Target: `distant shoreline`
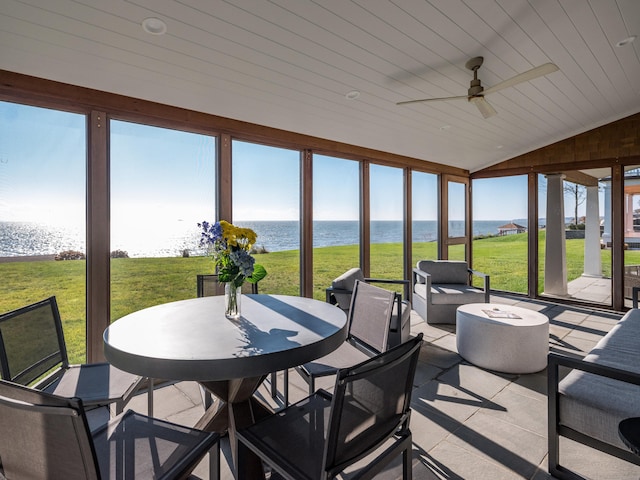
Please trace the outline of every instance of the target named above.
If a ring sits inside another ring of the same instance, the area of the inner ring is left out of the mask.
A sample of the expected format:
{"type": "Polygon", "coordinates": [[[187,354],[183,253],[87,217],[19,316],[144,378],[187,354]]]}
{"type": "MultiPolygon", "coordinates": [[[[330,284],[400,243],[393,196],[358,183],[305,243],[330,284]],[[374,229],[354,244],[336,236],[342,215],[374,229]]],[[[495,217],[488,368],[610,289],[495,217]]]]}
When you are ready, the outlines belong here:
{"type": "Polygon", "coordinates": [[[31,256],[20,256],[4,257],[0,257],[0,263],[22,262],[45,261],[51,261],[55,260],[55,255],[35,255],[31,256]]]}

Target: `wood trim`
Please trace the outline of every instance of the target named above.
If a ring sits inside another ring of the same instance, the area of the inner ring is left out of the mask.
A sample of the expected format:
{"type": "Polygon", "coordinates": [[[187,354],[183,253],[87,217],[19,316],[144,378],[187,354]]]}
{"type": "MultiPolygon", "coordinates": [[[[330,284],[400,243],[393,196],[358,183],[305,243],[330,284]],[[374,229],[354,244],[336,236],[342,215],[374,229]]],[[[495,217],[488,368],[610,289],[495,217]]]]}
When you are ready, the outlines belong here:
{"type": "Polygon", "coordinates": [[[612,263],[612,306],[614,310],[620,311],[624,309],[624,245],[624,175],[621,167],[617,166],[612,169],[611,200],[611,217],[612,223],[611,227],[612,243],[611,249],[612,263]]]}
{"type": "Polygon", "coordinates": [[[302,296],[312,298],[314,289],[313,278],[313,155],[311,150],[304,150],[301,154],[301,163],[300,176],[301,190],[300,221],[301,225],[300,232],[300,289],[302,296]]]}
{"type": "MultiPolygon", "coordinates": [[[[404,227],[403,242],[403,258],[404,262],[403,271],[403,278],[410,281],[412,273],[412,246],[413,230],[412,189],[412,172],[410,168],[405,168],[403,178],[404,207],[403,210],[404,227]]],[[[409,300],[411,292],[410,285],[404,285],[404,298],[409,300]]]]}
{"type": "Polygon", "coordinates": [[[438,196],[440,204],[438,211],[438,243],[437,247],[438,253],[438,259],[442,259],[444,260],[448,259],[448,250],[447,246],[448,230],[448,183],[445,175],[440,175],[438,179],[438,196]]]}
{"type": "Polygon", "coordinates": [[[528,273],[528,296],[531,298],[536,298],[538,294],[539,273],[539,259],[538,218],[539,214],[538,207],[538,174],[529,172],[528,177],[528,236],[528,261],[527,265],[528,273]]]}
{"type": "Polygon", "coordinates": [[[93,110],[106,111],[113,118],[207,134],[229,134],[235,139],[267,145],[299,150],[310,149],[317,153],[357,160],[366,160],[385,165],[405,168],[409,166],[414,169],[431,173],[447,173],[464,176],[469,174],[468,170],[349,144],[264,126],[205,113],[189,110],[130,97],[29,76],[0,69],[0,100],[52,107],[78,112],[87,112],[93,110]]]}
{"type": "Polygon", "coordinates": [[[86,303],[87,307],[86,338],[87,363],[105,362],[103,350],[103,333],[110,323],[110,176],[108,144],[109,132],[109,120],[106,113],[101,111],[92,111],[88,118],[87,132],[88,144],[87,173],[87,203],[86,207],[87,217],[87,264],[87,281],[86,303]]]}
{"type": "Polygon", "coordinates": [[[365,277],[370,276],[370,223],[370,166],[368,161],[361,161],[360,164],[360,249],[360,267],[365,277]]]}
{"type": "Polygon", "coordinates": [[[472,226],[470,222],[471,217],[470,206],[470,179],[467,177],[463,177],[451,175],[442,175],[441,213],[443,218],[440,227],[442,235],[440,254],[440,259],[448,259],[448,247],[451,245],[456,245],[465,244],[465,259],[470,265],[471,238],[472,226]],[[450,182],[463,184],[465,195],[465,233],[463,237],[449,237],[448,223],[449,219],[448,214],[448,187],[450,182]]]}
{"type": "Polygon", "coordinates": [[[230,135],[226,134],[221,134],[218,138],[217,144],[216,173],[217,188],[216,189],[216,220],[226,220],[231,223],[233,222],[232,201],[232,157],[231,146],[232,144],[230,135]]]}
{"type": "Polygon", "coordinates": [[[640,114],[635,114],[630,116],[532,151],[470,174],[472,178],[484,178],[508,175],[515,175],[532,172],[541,173],[559,173],[563,171],[582,170],[591,168],[612,167],[618,165],[631,165],[640,163],[640,114]]]}

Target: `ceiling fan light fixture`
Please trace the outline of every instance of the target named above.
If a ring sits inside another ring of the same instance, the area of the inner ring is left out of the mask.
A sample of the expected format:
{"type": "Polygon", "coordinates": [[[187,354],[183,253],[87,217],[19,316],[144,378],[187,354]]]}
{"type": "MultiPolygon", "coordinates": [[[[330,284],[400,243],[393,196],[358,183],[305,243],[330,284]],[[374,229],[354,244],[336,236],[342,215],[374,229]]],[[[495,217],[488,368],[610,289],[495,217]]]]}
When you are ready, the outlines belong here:
{"type": "Polygon", "coordinates": [[[143,20],[141,24],[142,27],[145,32],[154,35],[164,35],[167,31],[167,27],[166,23],[162,20],[158,18],[154,17],[148,17],[143,20]]]}

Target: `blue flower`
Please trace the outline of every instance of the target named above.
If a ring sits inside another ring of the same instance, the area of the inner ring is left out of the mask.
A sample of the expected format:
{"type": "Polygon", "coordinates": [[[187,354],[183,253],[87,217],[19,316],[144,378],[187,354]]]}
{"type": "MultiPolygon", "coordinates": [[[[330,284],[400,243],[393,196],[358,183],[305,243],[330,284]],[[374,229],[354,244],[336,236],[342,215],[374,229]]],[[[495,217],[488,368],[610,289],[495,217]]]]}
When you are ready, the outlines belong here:
{"type": "Polygon", "coordinates": [[[235,265],[239,268],[241,274],[245,277],[250,277],[253,273],[255,260],[247,251],[243,250],[235,250],[230,253],[230,258],[235,265]]]}
{"type": "Polygon", "coordinates": [[[219,222],[212,224],[206,221],[201,222],[203,223],[198,223],[198,227],[202,229],[200,241],[200,246],[214,246],[219,243],[223,240],[222,233],[222,229],[219,222]]]}

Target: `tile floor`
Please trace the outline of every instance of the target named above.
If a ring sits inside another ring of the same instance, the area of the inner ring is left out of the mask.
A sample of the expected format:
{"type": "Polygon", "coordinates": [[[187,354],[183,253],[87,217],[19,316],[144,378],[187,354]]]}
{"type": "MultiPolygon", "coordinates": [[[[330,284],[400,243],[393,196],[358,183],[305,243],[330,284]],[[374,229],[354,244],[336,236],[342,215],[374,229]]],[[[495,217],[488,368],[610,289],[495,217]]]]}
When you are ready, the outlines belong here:
{"type": "MultiPolygon", "coordinates": [[[[412,317],[412,333],[423,332],[426,341],[422,349],[412,400],[413,472],[414,479],[443,480],[471,479],[475,480],[546,479],[553,478],[547,472],[547,417],[546,372],[524,375],[501,374],[481,369],[466,362],[456,353],[455,326],[428,325],[413,312],[412,317]]],[[[540,311],[550,318],[550,350],[583,356],[617,322],[621,315],[610,313],[503,296],[492,296],[492,302],[516,305],[540,311]]],[[[561,462],[586,478],[609,480],[640,479],[640,468],[562,438],[561,445],[561,462]]],[[[190,381],[159,387],[155,393],[155,416],[192,426],[203,412],[198,385],[190,381]]],[[[306,387],[293,370],[290,375],[290,398],[294,401],[306,395],[306,387]]],[[[222,444],[222,479],[231,479],[228,443],[225,438],[222,444]]],[[[146,413],[146,396],[142,395],[132,401],[130,407],[146,413]]],[[[195,478],[208,479],[207,462],[202,462],[193,473],[195,478]]],[[[402,478],[398,467],[379,475],[383,479],[402,478]]],[[[264,384],[257,393],[273,404],[264,384]]]]}

